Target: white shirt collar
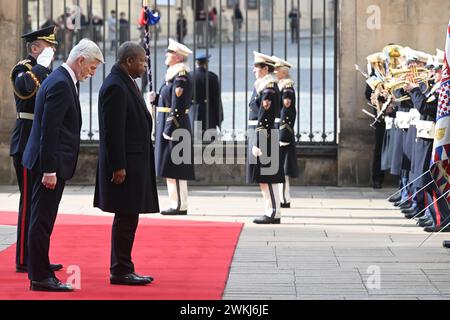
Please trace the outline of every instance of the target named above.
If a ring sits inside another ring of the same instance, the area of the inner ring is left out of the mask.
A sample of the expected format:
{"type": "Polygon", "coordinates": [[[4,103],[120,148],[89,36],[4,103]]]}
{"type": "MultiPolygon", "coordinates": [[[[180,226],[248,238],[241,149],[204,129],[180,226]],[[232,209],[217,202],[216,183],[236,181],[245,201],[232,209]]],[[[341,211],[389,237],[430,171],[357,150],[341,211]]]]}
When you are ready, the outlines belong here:
{"type": "Polygon", "coordinates": [[[70,75],[75,86],[75,88],[78,81],[76,77],[75,73],[70,67],[70,66],[65,63],[64,64],[63,62],[62,67],[66,69],[70,75]]]}

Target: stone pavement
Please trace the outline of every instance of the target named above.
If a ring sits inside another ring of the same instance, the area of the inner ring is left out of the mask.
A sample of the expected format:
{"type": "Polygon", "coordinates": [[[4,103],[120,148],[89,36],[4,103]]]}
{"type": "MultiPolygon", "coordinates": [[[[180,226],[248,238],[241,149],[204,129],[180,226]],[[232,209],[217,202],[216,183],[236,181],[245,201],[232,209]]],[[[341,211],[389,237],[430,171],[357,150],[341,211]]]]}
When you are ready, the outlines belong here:
{"type": "MultiPolygon", "coordinates": [[[[263,202],[257,187],[200,187],[190,189],[190,216],[176,219],[210,221],[241,222],[245,223],[234,258],[223,299],[250,299],[254,300],[289,299],[450,299],[450,253],[441,246],[443,240],[450,239],[450,234],[440,234],[433,237],[420,248],[420,244],[428,235],[415,225],[414,221],[405,220],[400,212],[392,208],[385,200],[392,193],[393,189],[377,191],[370,189],[316,187],[293,187],[292,209],[284,209],[282,226],[256,226],[250,221],[262,212],[263,202]]],[[[60,208],[61,213],[95,215],[102,214],[99,210],[92,208],[93,187],[70,186],[66,190],[60,208]]],[[[18,201],[18,190],[13,187],[0,187],[0,211],[15,211],[18,201]]],[[[0,227],[0,251],[15,242],[15,227],[0,227]]],[[[168,202],[166,189],[162,188],[160,192],[161,207],[165,208],[168,202]]],[[[173,219],[152,214],[151,218],[173,219]]]]}

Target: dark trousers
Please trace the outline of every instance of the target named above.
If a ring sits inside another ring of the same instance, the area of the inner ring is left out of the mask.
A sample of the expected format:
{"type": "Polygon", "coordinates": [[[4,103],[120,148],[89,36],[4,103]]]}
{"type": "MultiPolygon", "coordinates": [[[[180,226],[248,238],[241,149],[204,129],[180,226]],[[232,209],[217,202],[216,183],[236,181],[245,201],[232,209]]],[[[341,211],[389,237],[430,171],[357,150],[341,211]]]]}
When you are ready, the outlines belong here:
{"type": "Polygon", "coordinates": [[[53,190],[48,189],[41,183],[43,175],[40,173],[32,172],[33,186],[31,205],[31,217],[28,238],[29,257],[28,260],[28,275],[30,280],[39,281],[55,276],[53,271],[50,268],[49,253],[50,239],[57,215],[59,205],[61,200],[65,185],[65,181],[58,178],[56,188],[53,190]]]}
{"type": "Polygon", "coordinates": [[[119,276],[129,274],[135,271],[131,256],[136,231],[138,226],[139,218],[139,214],[128,214],[116,213],[114,219],[112,228],[111,251],[111,261],[110,274],[119,276]]]}
{"type": "Polygon", "coordinates": [[[16,261],[16,265],[27,266],[28,252],[28,247],[27,242],[31,211],[31,200],[33,184],[31,172],[22,166],[22,152],[12,157],[20,192],[20,201],[19,205],[17,229],[16,261]]]}
{"type": "Polygon", "coordinates": [[[376,123],[375,141],[375,145],[373,161],[372,170],[372,182],[382,184],[384,181],[384,175],[385,177],[384,171],[381,170],[382,148],[386,126],[384,122],[380,123],[376,123]]]}

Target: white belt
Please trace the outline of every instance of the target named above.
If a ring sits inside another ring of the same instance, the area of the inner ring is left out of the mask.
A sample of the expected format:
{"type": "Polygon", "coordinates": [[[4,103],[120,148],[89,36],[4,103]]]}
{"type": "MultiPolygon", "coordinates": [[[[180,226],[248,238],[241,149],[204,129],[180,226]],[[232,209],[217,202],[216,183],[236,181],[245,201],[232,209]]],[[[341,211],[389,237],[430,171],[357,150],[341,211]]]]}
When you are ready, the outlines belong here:
{"type": "Polygon", "coordinates": [[[408,112],[397,111],[396,116],[396,123],[398,128],[403,129],[409,129],[411,121],[410,113],[408,112]]]}
{"type": "Polygon", "coordinates": [[[418,120],[417,125],[416,124],[417,130],[417,136],[418,138],[429,139],[434,139],[435,137],[435,122],[431,121],[418,120]]]}
{"type": "MultiPolygon", "coordinates": [[[[249,126],[258,126],[259,124],[258,120],[249,120],[248,123],[249,126]]],[[[281,119],[280,118],[276,118],[274,122],[277,123],[281,123],[281,119]]]]}
{"type": "Polygon", "coordinates": [[[386,116],[385,119],[386,126],[386,130],[389,130],[393,128],[394,122],[394,118],[386,116]]]}
{"type": "Polygon", "coordinates": [[[417,109],[413,108],[414,109],[411,109],[409,113],[410,113],[410,124],[413,126],[417,126],[417,122],[420,121],[421,114],[420,113],[417,109]]]}
{"type": "Polygon", "coordinates": [[[27,113],[21,112],[17,114],[17,119],[24,119],[33,121],[34,119],[34,114],[30,113],[27,113]]]}

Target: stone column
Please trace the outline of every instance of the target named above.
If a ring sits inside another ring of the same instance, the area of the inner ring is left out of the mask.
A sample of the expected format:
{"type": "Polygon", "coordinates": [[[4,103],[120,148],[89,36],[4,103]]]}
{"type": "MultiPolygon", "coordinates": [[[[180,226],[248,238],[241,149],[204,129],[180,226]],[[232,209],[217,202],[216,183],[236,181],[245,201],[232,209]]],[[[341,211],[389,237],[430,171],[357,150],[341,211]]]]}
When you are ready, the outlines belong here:
{"type": "Polygon", "coordinates": [[[419,0],[340,0],[340,15],[339,70],[339,105],[340,133],[338,157],[338,185],[343,186],[366,186],[371,184],[372,159],[374,146],[374,130],[368,126],[372,121],[360,111],[367,107],[364,95],[365,85],[365,79],[355,71],[354,65],[358,63],[363,69],[367,65],[366,58],[369,54],[380,51],[389,43],[394,43],[434,54],[436,48],[444,49],[450,6],[448,0],[423,1],[419,0]],[[367,20],[378,11],[380,20],[379,28],[374,28],[367,20]]]}
{"type": "Polygon", "coordinates": [[[13,182],[15,178],[11,160],[9,156],[10,133],[15,124],[16,112],[12,88],[9,76],[12,69],[19,60],[21,55],[22,42],[20,38],[22,26],[22,1],[0,1],[0,39],[2,39],[2,44],[0,47],[0,59],[2,62],[0,65],[0,141],[0,183],[4,184],[13,182]]]}

